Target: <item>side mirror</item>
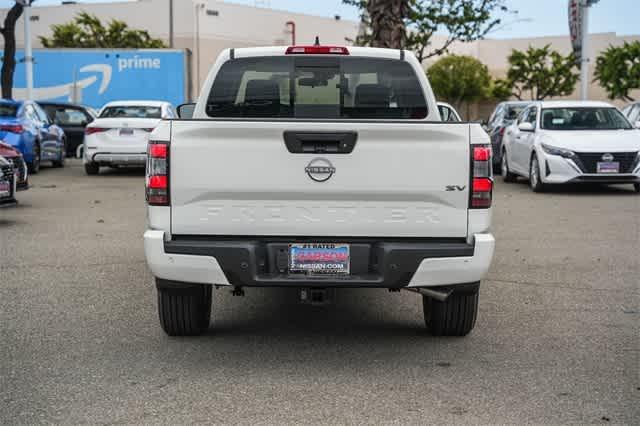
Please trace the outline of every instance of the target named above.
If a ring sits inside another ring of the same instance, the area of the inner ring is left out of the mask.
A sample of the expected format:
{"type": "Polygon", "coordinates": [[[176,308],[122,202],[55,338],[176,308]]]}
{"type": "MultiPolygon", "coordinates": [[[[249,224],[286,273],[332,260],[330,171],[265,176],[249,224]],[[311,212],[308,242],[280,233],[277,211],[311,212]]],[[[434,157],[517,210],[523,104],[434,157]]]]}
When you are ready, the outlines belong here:
{"type": "Polygon", "coordinates": [[[533,124],[529,122],[522,122],[518,124],[518,128],[520,131],[527,132],[533,132],[534,130],[533,124]]]}
{"type": "Polygon", "coordinates": [[[182,104],[177,107],[177,111],[179,118],[184,119],[191,119],[193,116],[196,104],[194,103],[184,103],[186,104],[182,104]]]}

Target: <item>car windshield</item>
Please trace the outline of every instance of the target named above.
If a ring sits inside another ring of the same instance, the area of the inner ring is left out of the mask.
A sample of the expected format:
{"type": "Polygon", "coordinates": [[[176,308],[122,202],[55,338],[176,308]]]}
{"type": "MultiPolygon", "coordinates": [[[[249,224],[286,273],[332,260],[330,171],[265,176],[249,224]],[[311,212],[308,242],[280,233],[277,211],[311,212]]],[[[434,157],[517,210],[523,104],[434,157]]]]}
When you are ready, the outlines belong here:
{"type": "Polygon", "coordinates": [[[110,106],[105,108],[100,114],[100,118],[161,118],[161,108],[156,106],[142,106],[128,105],[126,106],[110,106]]]}
{"type": "Polygon", "coordinates": [[[610,107],[579,107],[575,108],[546,108],[542,109],[542,113],[541,128],[548,130],[609,130],[632,129],[632,127],[628,121],[616,108],[610,107]]]}
{"type": "Polygon", "coordinates": [[[14,104],[4,103],[0,103],[0,117],[16,117],[18,109],[18,105],[14,104]]]}
{"type": "Polygon", "coordinates": [[[337,57],[283,56],[272,57],[241,58],[225,63],[218,73],[208,98],[206,113],[211,117],[234,117],[360,119],[372,118],[395,119],[424,119],[427,114],[427,106],[419,80],[408,62],[396,60],[354,57],[337,57]]]}

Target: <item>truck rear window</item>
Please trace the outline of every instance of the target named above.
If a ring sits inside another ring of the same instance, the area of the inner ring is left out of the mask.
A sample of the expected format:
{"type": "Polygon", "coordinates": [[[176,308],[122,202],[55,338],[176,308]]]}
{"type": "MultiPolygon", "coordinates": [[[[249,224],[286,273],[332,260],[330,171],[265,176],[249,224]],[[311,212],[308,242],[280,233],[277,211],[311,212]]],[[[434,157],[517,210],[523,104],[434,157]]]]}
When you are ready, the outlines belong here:
{"type": "Polygon", "coordinates": [[[208,98],[206,112],[210,117],[249,118],[388,119],[424,119],[427,115],[427,106],[421,85],[410,64],[399,60],[353,57],[293,57],[277,56],[271,57],[241,58],[226,62],[218,72],[208,98]]]}

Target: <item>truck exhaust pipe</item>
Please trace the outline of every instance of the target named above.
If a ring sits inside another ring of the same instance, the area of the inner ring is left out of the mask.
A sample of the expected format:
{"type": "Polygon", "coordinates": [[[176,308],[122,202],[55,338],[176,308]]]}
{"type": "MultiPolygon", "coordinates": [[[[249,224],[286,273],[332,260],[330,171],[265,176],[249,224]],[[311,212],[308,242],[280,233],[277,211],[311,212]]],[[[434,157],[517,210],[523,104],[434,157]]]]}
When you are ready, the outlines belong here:
{"type": "Polygon", "coordinates": [[[443,291],[425,288],[408,288],[406,287],[401,289],[419,294],[430,297],[441,302],[443,302],[452,294],[453,290],[443,291]]]}

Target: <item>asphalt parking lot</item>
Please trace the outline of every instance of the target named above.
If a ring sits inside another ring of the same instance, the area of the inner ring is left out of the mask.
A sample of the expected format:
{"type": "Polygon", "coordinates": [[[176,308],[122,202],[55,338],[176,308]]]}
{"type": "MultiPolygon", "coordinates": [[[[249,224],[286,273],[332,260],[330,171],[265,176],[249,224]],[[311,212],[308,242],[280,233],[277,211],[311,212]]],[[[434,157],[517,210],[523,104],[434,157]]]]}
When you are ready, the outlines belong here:
{"type": "Polygon", "coordinates": [[[228,289],[214,292],[213,326],[207,335],[196,338],[167,338],[157,320],[155,292],[144,258],[142,243],[145,215],[142,171],[112,170],[95,177],[86,177],[78,159],[61,169],[45,169],[31,179],[32,189],[19,194],[20,206],[0,212],[0,424],[65,423],[191,423],[196,422],[297,423],[637,423],[640,416],[640,198],[630,186],[561,188],[549,194],[532,194],[524,183],[505,185],[499,180],[495,193],[494,230],[498,245],[489,277],[481,286],[479,322],[467,338],[434,338],[424,331],[421,302],[414,293],[391,293],[381,290],[343,290],[333,306],[320,308],[296,304],[296,294],[287,289],[247,290],[246,297],[232,297],[228,289]]]}

